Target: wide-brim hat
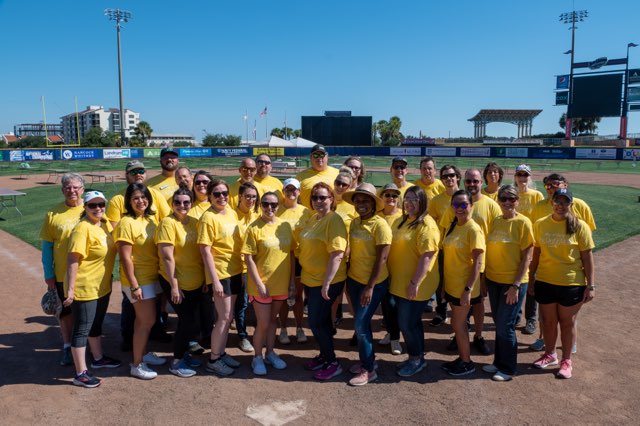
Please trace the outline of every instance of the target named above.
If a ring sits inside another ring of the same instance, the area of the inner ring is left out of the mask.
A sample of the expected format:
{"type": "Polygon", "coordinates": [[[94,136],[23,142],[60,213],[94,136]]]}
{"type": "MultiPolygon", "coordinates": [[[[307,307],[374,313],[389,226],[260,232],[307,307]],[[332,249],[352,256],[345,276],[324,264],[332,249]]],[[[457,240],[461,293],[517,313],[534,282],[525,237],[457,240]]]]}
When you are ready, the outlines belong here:
{"type": "Polygon", "coordinates": [[[345,192],[342,197],[343,200],[348,203],[353,205],[353,197],[357,194],[365,194],[371,197],[375,200],[376,206],[376,211],[380,210],[384,208],[384,203],[382,199],[378,197],[376,189],[374,185],[365,182],[357,186],[355,190],[345,192]]]}

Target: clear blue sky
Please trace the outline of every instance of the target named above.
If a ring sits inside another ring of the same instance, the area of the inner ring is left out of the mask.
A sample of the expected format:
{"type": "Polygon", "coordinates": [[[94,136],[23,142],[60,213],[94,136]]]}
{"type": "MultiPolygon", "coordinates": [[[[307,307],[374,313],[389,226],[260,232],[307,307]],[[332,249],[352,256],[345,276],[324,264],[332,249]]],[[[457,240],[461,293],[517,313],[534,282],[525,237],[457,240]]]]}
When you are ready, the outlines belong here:
{"type": "MultiPolygon", "coordinates": [[[[264,137],[265,121],[257,115],[267,105],[269,128],[283,126],[285,111],[289,127],[300,128],[300,115],[322,115],[324,110],[351,110],[354,115],[371,115],[375,121],[397,115],[403,120],[403,134],[441,136],[473,136],[473,124],[466,121],[480,109],[543,109],[534,123],[533,133],[560,131],[557,122],[565,107],[554,107],[555,75],[568,73],[570,40],[569,26],[558,21],[559,13],[587,8],[590,16],[576,32],[576,61],[589,61],[601,56],[624,58],[628,42],[640,43],[640,1],[624,0],[451,1],[267,0],[156,1],[0,0],[0,27],[2,31],[0,81],[0,132],[10,132],[16,123],[42,121],[41,96],[45,96],[48,123],[58,122],[61,116],[74,111],[74,96],[81,110],[88,105],[118,106],[115,26],[102,15],[105,7],[131,10],[134,19],[122,31],[125,107],[139,112],[157,133],[189,133],[201,140],[203,132],[245,135],[243,116],[247,109],[251,128],[257,119],[258,137],[264,137]]],[[[487,129],[489,136],[516,136],[516,126],[492,123],[487,129]]],[[[600,125],[600,134],[617,134],[620,120],[608,117],[600,125]]],[[[640,112],[630,113],[629,132],[640,133],[640,112]]],[[[640,68],[640,47],[631,50],[630,67],[640,68]]]]}

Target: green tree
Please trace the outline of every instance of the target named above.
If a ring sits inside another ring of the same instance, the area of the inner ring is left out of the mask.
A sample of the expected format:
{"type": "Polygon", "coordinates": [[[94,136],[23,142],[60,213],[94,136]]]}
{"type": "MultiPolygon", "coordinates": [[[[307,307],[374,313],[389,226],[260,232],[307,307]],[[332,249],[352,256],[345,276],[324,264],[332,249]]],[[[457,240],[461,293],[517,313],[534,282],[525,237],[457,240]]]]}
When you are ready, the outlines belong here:
{"type": "Polygon", "coordinates": [[[284,129],[278,128],[273,128],[271,131],[270,135],[273,136],[281,138],[284,138],[284,129]]]}
{"type": "Polygon", "coordinates": [[[241,142],[241,137],[234,135],[225,135],[219,133],[215,134],[207,134],[204,138],[202,142],[202,146],[239,146],[241,142]]]}
{"type": "Polygon", "coordinates": [[[173,144],[173,147],[190,147],[193,145],[189,142],[185,141],[178,141],[173,144]]]}
{"type": "Polygon", "coordinates": [[[146,142],[142,139],[136,136],[132,136],[134,137],[129,138],[128,142],[128,146],[133,147],[145,147],[147,146],[146,142]]]}
{"type": "Polygon", "coordinates": [[[109,147],[117,147],[122,146],[120,134],[118,133],[113,132],[109,131],[105,131],[103,134],[102,141],[102,146],[109,147]]]}
{"type": "Polygon", "coordinates": [[[224,138],[224,145],[227,146],[239,146],[241,142],[241,136],[233,135],[226,135],[224,138]]]}
{"type": "Polygon", "coordinates": [[[404,137],[400,131],[402,124],[401,119],[396,116],[392,116],[388,121],[384,120],[380,120],[374,124],[374,128],[375,134],[379,136],[381,145],[392,146],[399,145],[401,141],[404,137]]]}
{"type": "Polygon", "coordinates": [[[301,129],[296,129],[294,130],[293,131],[293,136],[296,138],[302,137],[302,133],[301,129]]]}
{"type": "Polygon", "coordinates": [[[44,137],[34,136],[28,136],[22,138],[11,144],[12,147],[17,148],[29,148],[46,147],[46,140],[44,137]]]}
{"type": "Polygon", "coordinates": [[[150,138],[153,132],[153,130],[148,122],[144,121],[140,121],[138,125],[134,128],[134,136],[143,141],[146,146],[146,141],[150,138]]]}
{"type": "Polygon", "coordinates": [[[81,146],[90,147],[99,147],[103,146],[103,130],[99,127],[93,127],[87,131],[81,139],[80,144],[81,146]]]}
{"type": "MultiPolygon", "coordinates": [[[[598,124],[601,120],[601,117],[591,117],[587,118],[572,118],[572,127],[571,132],[573,136],[592,134],[595,134],[597,130],[598,124]]],[[[560,128],[565,129],[566,125],[566,113],[563,113],[559,120],[559,124],[560,128]]]]}

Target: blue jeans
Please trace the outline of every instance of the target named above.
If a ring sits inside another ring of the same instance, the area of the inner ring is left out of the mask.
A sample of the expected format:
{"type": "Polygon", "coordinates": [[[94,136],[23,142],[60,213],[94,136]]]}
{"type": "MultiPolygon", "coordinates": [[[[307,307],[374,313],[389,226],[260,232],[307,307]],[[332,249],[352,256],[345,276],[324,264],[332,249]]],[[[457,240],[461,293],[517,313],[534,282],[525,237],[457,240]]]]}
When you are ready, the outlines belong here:
{"type": "Polygon", "coordinates": [[[336,359],[333,338],[333,323],[331,317],[332,306],[336,299],[342,294],[344,287],[344,281],[330,285],[328,293],[330,301],[325,300],[321,294],[321,286],[315,287],[304,286],[305,295],[308,301],[307,305],[308,309],[308,324],[320,348],[320,356],[328,363],[333,363],[336,359]]]}
{"type": "Polygon", "coordinates": [[[418,301],[406,299],[401,297],[395,296],[398,314],[398,323],[404,337],[409,356],[423,358],[425,352],[424,337],[424,329],[422,319],[422,315],[427,304],[427,301],[418,301]]]}
{"type": "Polygon", "coordinates": [[[397,297],[388,292],[383,298],[381,304],[382,311],[387,331],[390,335],[390,340],[399,340],[400,336],[400,330],[398,324],[398,310],[396,301],[397,297]]]}
{"type": "Polygon", "coordinates": [[[495,349],[495,353],[493,365],[501,372],[511,375],[515,374],[517,369],[517,342],[515,329],[517,317],[522,305],[527,289],[527,284],[522,284],[518,293],[518,302],[512,305],[506,304],[506,293],[511,285],[500,284],[486,279],[488,293],[492,314],[496,329],[495,349]]]}
{"type": "Polygon", "coordinates": [[[234,308],[234,317],[236,324],[236,328],[239,339],[244,339],[248,337],[248,334],[246,330],[246,312],[249,306],[247,290],[246,289],[247,278],[247,274],[243,273],[242,276],[243,290],[241,294],[236,297],[234,308]]]}
{"type": "Polygon", "coordinates": [[[360,304],[361,295],[366,286],[348,277],[347,283],[347,287],[354,310],[354,325],[358,343],[359,354],[359,358],[363,368],[370,372],[374,371],[374,364],[375,356],[373,346],[373,338],[371,328],[371,320],[380,303],[388,291],[388,278],[374,286],[370,303],[365,306],[360,304]]]}

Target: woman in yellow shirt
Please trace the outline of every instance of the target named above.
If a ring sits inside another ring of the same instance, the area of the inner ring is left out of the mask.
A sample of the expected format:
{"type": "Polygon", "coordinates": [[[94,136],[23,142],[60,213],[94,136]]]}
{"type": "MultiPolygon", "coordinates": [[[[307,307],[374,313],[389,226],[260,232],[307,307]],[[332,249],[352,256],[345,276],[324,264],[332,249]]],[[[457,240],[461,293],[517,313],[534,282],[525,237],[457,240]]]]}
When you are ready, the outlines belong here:
{"type": "Polygon", "coordinates": [[[485,182],[486,186],[482,188],[481,193],[487,196],[496,201],[499,189],[503,179],[504,175],[504,171],[497,163],[493,162],[489,162],[484,169],[483,174],[483,178],[485,182]]]}
{"type": "Polygon", "coordinates": [[[194,174],[192,191],[195,198],[188,214],[197,220],[199,220],[203,213],[210,208],[210,204],[207,193],[207,187],[209,183],[213,178],[206,170],[199,170],[194,174]]]}
{"type": "Polygon", "coordinates": [[[204,269],[202,261],[196,241],[197,235],[196,219],[188,215],[192,204],[192,192],[185,188],[179,188],[173,195],[171,199],[173,213],[162,220],[155,233],[155,241],[157,245],[160,259],[160,283],[166,296],[178,317],[178,323],[174,338],[174,358],[169,371],[179,377],[190,377],[196,374],[195,367],[199,367],[201,363],[192,358],[188,350],[191,338],[199,332],[198,312],[202,309],[207,309],[205,305],[211,303],[203,289],[205,284],[204,269]]]}
{"type": "Polygon", "coordinates": [[[445,298],[450,305],[452,310],[451,324],[455,334],[455,339],[459,352],[459,358],[451,362],[447,362],[442,365],[443,369],[453,376],[460,376],[475,373],[475,366],[470,358],[470,347],[469,336],[466,319],[471,306],[482,302],[480,294],[480,272],[485,243],[484,233],[480,227],[471,217],[473,204],[472,195],[467,190],[458,190],[452,196],[451,207],[455,215],[454,221],[446,231],[443,243],[444,267],[444,284],[445,298]]]}
{"type": "Polygon", "coordinates": [[[247,290],[256,315],[257,322],[253,338],[255,356],[252,361],[252,368],[255,375],[265,375],[267,372],[265,363],[272,366],[276,369],[284,369],[288,365],[274,352],[277,324],[277,316],[280,311],[281,306],[295,286],[293,279],[294,275],[293,252],[294,247],[293,232],[289,223],[280,219],[275,215],[278,208],[278,195],[274,192],[266,192],[261,199],[261,216],[250,225],[247,230],[242,251],[248,271],[248,283],[247,290]],[[263,347],[266,347],[266,357],[263,357],[263,347]]]}
{"type": "Polygon", "coordinates": [[[233,374],[235,368],[239,367],[240,363],[225,352],[228,336],[229,327],[233,318],[235,301],[238,296],[243,294],[242,275],[242,261],[240,253],[242,241],[239,228],[237,214],[229,204],[229,188],[227,182],[217,178],[209,183],[207,191],[211,205],[210,209],[205,212],[198,223],[198,233],[197,242],[204,265],[207,285],[212,285],[214,302],[217,318],[211,336],[211,355],[205,369],[221,376],[227,376],[233,374]]]}
{"type": "Polygon", "coordinates": [[[590,228],[584,221],[576,218],[572,211],[573,197],[569,189],[560,188],[552,196],[553,214],[534,223],[534,249],[530,269],[530,279],[533,284],[529,288],[529,294],[534,294],[544,320],[542,324],[545,352],[534,364],[537,369],[558,365],[558,358],[555,351],[559,323],[562,348],[562,358],[557,378],[570,378],[572,374],[572,365],[571,354],[575,336],[575,323],[577,315],[582,305],[592,300],[595,294],[594,276],[595,276],[592,250],[594,246],[590,228]]]}
{"type": "Polygon", "coordinates": [[[427,213],[428,200],[425,191],[417,185],[407,189],[403,202],[403,214],[401,219],[395,222],[392,228],[393,236],[388,264],[391,279],[390,292],[394,297],[397,306],[399,326],[404,336],[409,358],[397,366],[397,374],[402,377],[411,377],[426,367],[422,315],[429,299],[438,286],[439,280],[439,272],[437,259],[440,234],[437,224],[427,213]]]}
{"type": "MultiPolygon", "coordinates": [[[[288,222],[293,230],[298,226],[304,223],[311,215],[311,211],[301,204],[298,203],[298,198],[300,194],[300,182],[294,178],[288,178],[283,183],[283,204],[279,206],[278,210],[276,214],[281,220],[288,222]]],[[[295,300],[292,307],[296,328],[296,340],[299,344],[307,342],[307,338],[303,329],[303,287],[300,279],[301,269],[297,252],[295,252],[295,300]]],[[[290,341],[286,326],[288,314],[290,306],[292,293],[290,295],[289,301],[282,304],[281,310],[279,315],[281,330],[278,338],[280,343],[289,345],[290,341]]]]}
{"type": "Polygon", "coordinates": [[[364,179],[366,175],[365,165],[361,158],[357,156],[348,156],[343,163],[343,165],[348,167],[354,172],[355,178],[350,189],[355,189],[356,186],[364,182],[364,179]]]}
{"type": "Polygon", "coordinates": [[[371,327],[371,320],[375,311],[385,295],[388,291],[388,275],[387,262],[392,236],[390,227],[385,219],[375,213],[383,207],[382,200],[377,196],[375,187],[367,182],[359,185],[354,191],[347,192],[344,196],[345,201],[354,205],[359,217],[352,221],[349,233],[349,244],[351,251],[348,274],[347,287],[354,311],[354,327],[356,332],[359,351],[360,362],[351,367],[350,371],[356,375],[348,383],[353,386],[361,386],[377,379],[371,327]]]}
{"type": "Polygon", "coordinates": [[[303,365],[308,370],[315,371],[314,377],[319,380],[328,380],[342,373],[342,369],[334,353],[333,330],[331,318],[331,308],[336,299],[342,294],[346,277],[346,266],[342,259],[347,246],[347,232],[342,218],[335,212],[335,198],[331,187],[322,181],[313,186],[311,193],[312,208],[316,213],[296,230],[300,254],[299,258],[302,269],[301,278],[308,301],[308,322],[320,348],[320,354],[303,365]]]}
{"type": "Polygon", "coordinates": [[[81,216],[81,220],[74,228],[69,241],[65,286],[67,297],[62,304],[66,307],[72,306],[73,324],[71,347],[76,374],[72,384],[89,388],[100,386],[101,380],[88,373],[85,357],[87,340],[88,340],[94,360],[90,366],[95,369],[102,368],[118,368],[122,362],[104,355],[101,343],[102,325],[108,306],[111,293],[112,273],[115,260],[115,245],[111,234],[112,228],[105,216],[106,197],[99,191],[88,191],[84,196],[84,209],[81,216]]]}
{"type": "Polygon", "coordinates": [[[509,381],[516,372],[517,366],[517,342],[515,328],[527,287],[528,279],[528,269],[533,249],[533,235],[531,221],[524,215],[516,211],[519,205],[519,192],[515,186],[505,185],[498,190],[498,202],[502,211],[502,215],[494,219],[487,237],[485,279],[493,318],[496,328],[495,351],[493,363],[482,368],[486,372],[492,374],[493,381],[509,381]]]}

